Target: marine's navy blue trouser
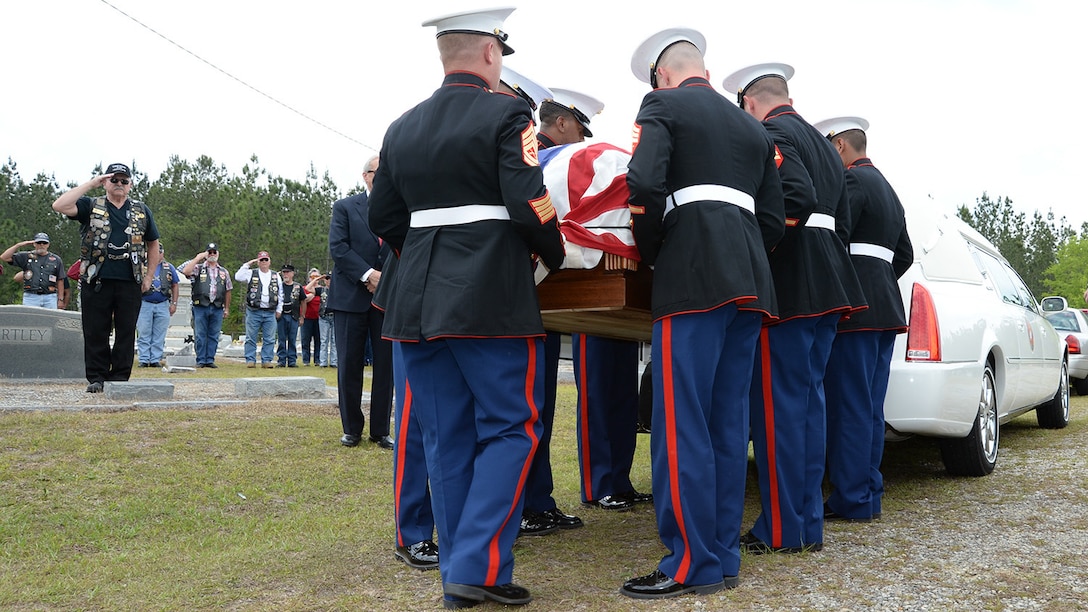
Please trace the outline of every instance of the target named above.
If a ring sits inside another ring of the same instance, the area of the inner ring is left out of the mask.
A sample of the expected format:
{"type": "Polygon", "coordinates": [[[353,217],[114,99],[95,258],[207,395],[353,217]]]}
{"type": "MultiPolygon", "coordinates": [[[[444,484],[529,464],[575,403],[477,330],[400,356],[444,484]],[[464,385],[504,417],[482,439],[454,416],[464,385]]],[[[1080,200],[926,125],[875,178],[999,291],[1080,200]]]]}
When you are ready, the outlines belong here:
{"type": "Polygon", "coordinates": [[[723,576],[737,576],[740,564],[739,537],[743,510],[748,446],[749,390],[755,345],[763,315],[728,305],[706,312],[668,316],[653,323],[652,349],[654,406],[651,439],[654,502],[660,539],[669,552],[661,561],[658,569],[676,581],[689,585],[721,583],[723,576]]]}

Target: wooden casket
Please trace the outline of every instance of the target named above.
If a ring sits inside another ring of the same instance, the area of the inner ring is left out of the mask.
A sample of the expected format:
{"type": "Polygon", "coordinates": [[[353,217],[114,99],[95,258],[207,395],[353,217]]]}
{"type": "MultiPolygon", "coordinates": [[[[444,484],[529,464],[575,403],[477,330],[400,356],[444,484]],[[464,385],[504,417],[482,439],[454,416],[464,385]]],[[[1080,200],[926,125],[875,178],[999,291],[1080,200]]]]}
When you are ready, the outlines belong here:
{"type": "Polygon", "coordinates": [[[651,301],[652,272],[648,267],[629,260],[623,265],[608,265],[604,262],[592,269],[563,269],[552,272],[537,286],[542,317],[546,331],[583,333],[610,338],[650,342],[652,334],[651,301]]]}

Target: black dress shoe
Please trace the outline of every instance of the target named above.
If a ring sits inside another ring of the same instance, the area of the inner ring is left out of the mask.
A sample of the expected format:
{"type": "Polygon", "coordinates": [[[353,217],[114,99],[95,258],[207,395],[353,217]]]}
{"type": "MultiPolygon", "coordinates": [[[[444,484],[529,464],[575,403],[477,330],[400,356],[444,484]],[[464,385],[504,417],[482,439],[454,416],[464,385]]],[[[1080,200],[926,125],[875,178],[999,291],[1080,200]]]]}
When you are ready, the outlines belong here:
{"type": "Polygon", "coordinates": [[[566,514],[556,507],[543,513],[547,517],[551,519],[560,529],[573,529],[583,527],[584,525],[583,521],[577,516],[566,514]]]}
{"type": "Polygon", "coordinates": [[[629,580],[621,587],[620,591],[623,595],[638,599],[659,599],[675,597],[689,593],[700,594],[711,594],[717,592],[726,587],[724,581],[710,584],[694,585],[686,585],[675,581],[659,570],[655,570],[652,574],[629,580]]]}
{"type": "Polygon", "coordinates": [[[858,523],[870,523],[873,517],[847,517],[834,512],[826,502],[823,507],[823,517],[825,521],[840,521],[858,523]]]}
{"type": "Polygon", "coordinates": [[[217,369],[219,367],[214,363],[207,363],[203,365],[207,368],[217,369]]]}
{"type": "Polygon", "coordinates": [[[343,446],[352,447],[357,446],[361,440],[361,436],[352,435],[350,434],[345,434],[340,438],[340,442],[343,446]]]}
{"type": "Polygon", "coordinates": [[[633,490],[620,496],[629,500],[633,503],[653,503],[653,497],[652,493],[640,493],[634,490],[633,490]]]}
{"type": "Polygon", "coordinates": [[[395,550],[395,556],[409,566],[416,569],[423,571],[439,568],[439,553],[437,545],[430,540],[423,541],[404,547],[397,547],[395,550]]]}
{"type": "Polygon", "coordinates": [[[750,531],[740,537],[740,548],[750,554],[758,555],[775,553],[792,554],[796,554],[804,552],[820,552],[823,548],[823,542],[802,545],[795,547],[774,547],[762,541],[750,531]]]}
{"type": "Polygon", "coordinates": [[[394,447],[394,442],[390,436],[386,435],[387,436],[376,437],[372,436],[368,437],[371,442],[377,444],[381,448],[388,450],[392,450],[394,447]]]}
{"type": "Polygon", "coordinates": [[[208,367],[207,364],[201,363],[197,363],[195,367],[198,368],[203,368],[208,367]]]}
{"type": "Polygon", "coordinates": [[[532,599],[529,591],[525,588],[513,583],[508,583],[503,585],[487,586],[468,585],[455,583],[446,583],[444,587],[445,595],[468,600],[473,600],[478,602],[489,600],[508,605],[521,605],[529,603],[532,599]]]}
{"type": "Polygon", "coordinates": [[[443,599],[443,607],[446,609],[462,609],[474,607],[480,603],[479,601],[454,597],[446,594],[443,599]]]}
{"type": "Polygon", "coordinates": [[[605,510],[620,511],[628,510],[633,507],[634,503],[632,500],[620,495],[608,495],[594,501],[586,502],[583,504],[590,507],[595,506],[605,510]]]}
{"type": "Polygon", "coordinates": [[[544,513],[525,511],[523,514],[520,525],[519,536],[543,536],[557,531],[559,527],[551,517],[544,513]]]}
{"type": "Polygon", "coordinates": [[[103,391],[104,386],[102,382],[97,381],[89,384],[86,389],[86,392],[91,393],[98,393],[103,391]]]}

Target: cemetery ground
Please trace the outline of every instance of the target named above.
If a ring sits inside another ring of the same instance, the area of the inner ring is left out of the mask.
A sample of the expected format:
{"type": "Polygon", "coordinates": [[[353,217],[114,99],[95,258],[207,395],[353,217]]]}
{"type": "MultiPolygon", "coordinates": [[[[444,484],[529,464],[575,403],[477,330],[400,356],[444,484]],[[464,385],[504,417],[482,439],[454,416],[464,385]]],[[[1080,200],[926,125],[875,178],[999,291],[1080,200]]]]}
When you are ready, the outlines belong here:
{"type": "MultiPolygon", "coordinates": [[[[262,400],[203,409],[4,410],[0,420],[0,610],[440,610],[441,584],[438,572],[418,572],[393,559],[392,454],[369,443],[351,449],[339,445],[340,423],[335,403],[262,400]]],[[[1072,423],[1064,430],[1041,430],[1032,412],[1002,427],[1001,453],[995,473],[985,478],[952,478],[943,471],[935,443],[926,439],[888,445],[884,465],[887,489],[882,519],[869,524],[828,523],[823,552],[798,555],[743,556],[739,589],[663,601],[633,601],[617,593],[623,580],[652,571],[663,553],[650,504],[619,514],[579,506],[573,384],[562,384],[551,453],[558,507],[583,517],[585,528],[517,541],[515,581],[529,588],[535,598],[524,610],[626,611],[631,610],[1079,610],[1088,608],[1088,397],[1073,397],[1072,423]]],[[[238,376],[320,375],[335,386],[335,369],[249,370],[235,363],[221,363],[221,369],[166,375],[154,369],[134,370],[135,377],[205,379],[209,389],[238,376]]],[[[632,479],[638,490],[650,491],[649,437],[641,434],[632,479]]],[[[744,528],[749,527],[759,511],[754,468],[750,463],[744,528]]],[[[178,392],[195,393],[200,384],[177,384],[178,392]]],[[[11,389],[0,380],[0,397],[11,389]]],[[[477,609],[500,609],[490,602],[477,609]]]]}

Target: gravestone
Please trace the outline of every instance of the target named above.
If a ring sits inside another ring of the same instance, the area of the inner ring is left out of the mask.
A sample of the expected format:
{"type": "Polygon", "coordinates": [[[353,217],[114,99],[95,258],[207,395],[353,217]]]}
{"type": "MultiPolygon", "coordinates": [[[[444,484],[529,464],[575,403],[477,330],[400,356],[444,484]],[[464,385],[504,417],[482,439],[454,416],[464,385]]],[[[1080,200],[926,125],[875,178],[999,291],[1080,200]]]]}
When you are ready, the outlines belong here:
{"type": "Polygon", "coordinates": [[[257,397],[271,397],[281,399],[321,399],[325,397],[326,391],[326,384],[323,378],[303,376],[295,377],[277,377],[243,378],[235,379],[235,393],[240,397],[248,398],[257,397]]]}
{"type": "Polygon", "coordinates": [[[193,334],[192,315],[191,282],[179,273],[180,278],[178,303],[174,314],[170,317],[165,344],[166,348],[175,352],[185,347],[187,338],[191,338],[193,334]]]}
{"type": "Polygon", "coordinates": [[[1,305],[0,313],[0,378],[70,378],[81,379],[85,377],[84,353],[84,341],[80,313],[76,312],[18,305],[1,305]]]}

